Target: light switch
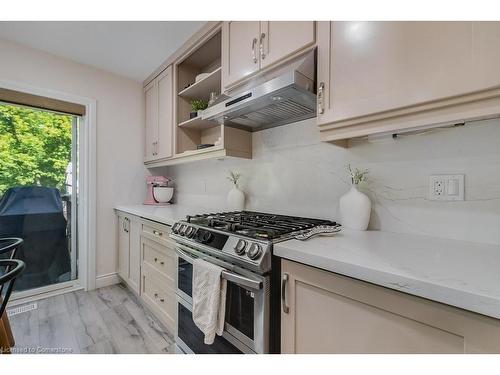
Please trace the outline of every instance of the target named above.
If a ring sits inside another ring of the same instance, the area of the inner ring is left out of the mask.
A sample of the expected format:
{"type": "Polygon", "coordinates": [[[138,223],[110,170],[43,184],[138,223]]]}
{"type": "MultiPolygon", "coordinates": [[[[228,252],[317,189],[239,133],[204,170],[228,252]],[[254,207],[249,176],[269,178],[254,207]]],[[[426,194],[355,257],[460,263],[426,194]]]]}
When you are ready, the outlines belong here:
{"type": "Polygon", "coordinates": [[[452,179],[448,180],[448,185],[447,194],[451,196],[455,196],[458,195],[459,189],[459,183],[458,179],[452,179]]]}

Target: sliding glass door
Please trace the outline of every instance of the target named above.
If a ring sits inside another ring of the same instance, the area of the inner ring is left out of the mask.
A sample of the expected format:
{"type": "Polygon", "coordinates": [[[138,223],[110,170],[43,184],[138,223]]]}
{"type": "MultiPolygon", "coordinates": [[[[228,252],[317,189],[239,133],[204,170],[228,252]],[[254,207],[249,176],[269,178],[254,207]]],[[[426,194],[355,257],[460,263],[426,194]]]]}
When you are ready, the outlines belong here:
{"type": "Polygon", "coordinates": [[[78,276],[77,220],[78,202],[78,131],[80,119],[78,116],[52,112],[28,107],[0,103],[0,237],[21,237],[25,243],[16,256],[26,262],[26,268],[15,284],[15,292],[45,290],[51,286],[76,280],[78,276]]]}

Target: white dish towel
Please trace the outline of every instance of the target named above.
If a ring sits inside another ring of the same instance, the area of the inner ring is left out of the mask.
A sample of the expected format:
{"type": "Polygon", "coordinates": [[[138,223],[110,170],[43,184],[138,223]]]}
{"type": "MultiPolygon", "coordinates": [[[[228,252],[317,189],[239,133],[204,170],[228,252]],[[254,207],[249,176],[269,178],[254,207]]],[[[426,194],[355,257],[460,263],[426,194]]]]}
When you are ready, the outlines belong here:
{"type": "Polygon", "coordinates": [[[193,275],[192,286],[193,310],[192,314],[194,323],[205,334],[204,343],[209,345],[213,343],[216,335],[221,336],[224,329],[227,281],[221,277],[224,269],[216,265],[197,258],[193,262],[193,275]]]}

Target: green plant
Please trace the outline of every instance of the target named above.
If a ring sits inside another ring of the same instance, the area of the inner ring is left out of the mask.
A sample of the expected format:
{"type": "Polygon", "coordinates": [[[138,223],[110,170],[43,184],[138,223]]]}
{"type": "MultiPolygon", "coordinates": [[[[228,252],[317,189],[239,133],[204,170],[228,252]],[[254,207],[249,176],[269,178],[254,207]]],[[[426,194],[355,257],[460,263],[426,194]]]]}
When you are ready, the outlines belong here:
{"type": "Polygon", "coordinates": [[[45,111],[11,105],[0,104],[0,195],[4,193],[9,187],[27,185],[37,185],[55,187],[64,192],[65,186],[65,172],[71,157],[71,130],[72,116],[57,114],[45,111]]]}
{"type": "Polygon", "coordinates": [[[240,180],[241,174],[242,173],[231,171],[229,171],[229,176],[228,174],[227,179],[233,183],[235,185],[237,185],[239,178],[240,180]]]}
{"type": "Polygon", "coordinates": [[[192,112],[197,112],[197,111],[206,109],[208,107],[208,103],[206,100],[200,99],[195,99],[190,102],[192,112]]]}
{"type": "Polygon", "coordinates": [[[347,169],[351,179],[351,183],[354,185],[357,185],[363,182],[367,182],[367,175],[369,172],[367,169],[363,170],[357,169],[359,168],[352,169],[350,163],[347,167],[347,169]]]}

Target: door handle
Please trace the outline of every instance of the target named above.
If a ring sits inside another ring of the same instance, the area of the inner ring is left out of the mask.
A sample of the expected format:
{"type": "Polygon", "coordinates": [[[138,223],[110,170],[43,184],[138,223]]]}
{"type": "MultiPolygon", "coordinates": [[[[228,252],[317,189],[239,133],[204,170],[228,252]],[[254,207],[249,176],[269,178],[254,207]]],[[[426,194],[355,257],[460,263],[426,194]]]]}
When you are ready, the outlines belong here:
{"type": "Polygon", "coordinates": [[[324,112],[324,96],[325,86],[324,82],[320,82],[318,89],[317,102],[318,100],[318,112],[319,114],[323,114],[324,112]]]}
{"type": "MultiPolygon", "coordinates": [[[[251,279],[232,272],[226,271],[225,270],[221,272],[221,277],[226,280],[238,285],[243,286],[255,290],[259,290],[263,288],[263,283],[260,281],[251,279]]],[[[196,259],[180,249],[181,245],[177,244],[177,246],[175,250],[178,255],[184,259],[188,259],[192,260],[196,259]]]]}
{"type": "Polygon", "coordinates": [[[265,33],[261,33],[259,40],[259,47],[260,55],[261,59],[265,59],[266,56],[264,52],[264,47],[263,42],[266,35],[265,33]]]}
{"type": "Polygon", "coordinates": [[[256,52],[255,48],[257,43],[257,38],[254,38],[252,42],[252,52],[253,62],[256,63],[258,62],[257,55],[256,57],[256,52]]]}
{"type": "Polygon", "coordinates": [[[284,313],[287,314],[289,313],[289,306],[287,305],[286,298],[286,292],[289,276],[287,273],[283,273],[281,285],[281,292],[282,308],[284,313]]]}

